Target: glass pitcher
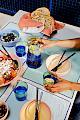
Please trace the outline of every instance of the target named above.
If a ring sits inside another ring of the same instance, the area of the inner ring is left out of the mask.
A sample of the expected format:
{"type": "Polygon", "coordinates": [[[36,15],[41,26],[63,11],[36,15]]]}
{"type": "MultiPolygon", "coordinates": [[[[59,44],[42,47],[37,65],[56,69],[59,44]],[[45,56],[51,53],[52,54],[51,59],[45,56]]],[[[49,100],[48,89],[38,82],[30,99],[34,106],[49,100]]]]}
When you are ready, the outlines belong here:
{"type": "Polygon", "coordinates": [[[40,67],[42,63],[41,53],[40,49],[40,45],[39,44],[36,40],[38,38],[34,37],[36,38],[30,38],[28,41],[28,47],[27,58],[27,62],[26,60],[28,67],[33,68],[35,69],[40,67]]]}

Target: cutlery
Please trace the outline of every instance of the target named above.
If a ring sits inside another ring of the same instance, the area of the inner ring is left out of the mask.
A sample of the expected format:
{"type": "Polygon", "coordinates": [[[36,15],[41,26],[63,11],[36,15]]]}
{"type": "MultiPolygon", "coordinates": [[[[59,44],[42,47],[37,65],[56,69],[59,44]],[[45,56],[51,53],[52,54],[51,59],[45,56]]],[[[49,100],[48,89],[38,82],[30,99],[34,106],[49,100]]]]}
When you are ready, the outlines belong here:
{"type": "Polygon", "coordinates": [[[56,30],[52,32],[48,38],[48,39],[52,38],[56,33],[57,35],[57,30],[56,30]]]}
{"type": "MultiPolygon", "coordinates": [[[[57,65],[59,65],[59,64],[63,57],[66,52],[66,50],[65,50],[62,55],[57,65]]],[[[56,71],[57,71],[58,67],[57,67],[53,70],[56,71]]]]}
{"type": "Polygon", "coordinates": [[[1,49],[0,52],[1,52],[5,55],[7,56],[1,49]]]}
{"type": "Polygon", "coordinates": [[[2,44],[2,47],[5,51],[7,53],[7,57],[8,55],[14,63],[15,64],[18,66],[18,61],[13,59],[9,53],[8,52],[2,44]]]}
{"type": "Polygon", "coordinates": [[[35,115],[35,119],[33,120],[38,120],[38,88],[36,88],[36,102],[35,115]]]}
{"type": "Polygon", "coordinates": [[[52,71],[56,72],[56,71],[58,68],[59,67],[66,61],[74,55],[77,53],[74,53],[72,54],[64,60],[51,70],[52,71]]]}
{"type": "Polygon", "coordinates": [[[61,56],[61,57],[58,63],[59,64],[63,57],[66,52],[66,49],[61,56]]]}
{"type": "Polygon", "coordinates": [[[41,92],[39,101],[38,106],[38,112],[40,112],[40,104],[42,99],[43,93],[44,92],[41,92]]]}

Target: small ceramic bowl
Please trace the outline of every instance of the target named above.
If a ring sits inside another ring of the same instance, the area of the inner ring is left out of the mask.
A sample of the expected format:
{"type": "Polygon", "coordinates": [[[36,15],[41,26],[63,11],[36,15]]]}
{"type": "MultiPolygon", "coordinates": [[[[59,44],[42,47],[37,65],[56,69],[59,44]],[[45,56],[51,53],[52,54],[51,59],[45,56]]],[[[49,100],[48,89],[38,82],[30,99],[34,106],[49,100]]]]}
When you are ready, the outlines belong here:
{"type": "Polygon", "coordinates": [[[16,30],[6,29],[8,30],[1,30],[0,33],[0,42],[3,46],[7,47],[11,47],[15,46],[17,42],[19,42],[21,38],[20,39],[20,35],[18,31],[16,30]]]}
{"type": "Polygon", "coordinates": [[[9,109],[7,104],[1,100],[0,101],[0,120],[5,120],[6,119],[8,115],[9,109]]]}

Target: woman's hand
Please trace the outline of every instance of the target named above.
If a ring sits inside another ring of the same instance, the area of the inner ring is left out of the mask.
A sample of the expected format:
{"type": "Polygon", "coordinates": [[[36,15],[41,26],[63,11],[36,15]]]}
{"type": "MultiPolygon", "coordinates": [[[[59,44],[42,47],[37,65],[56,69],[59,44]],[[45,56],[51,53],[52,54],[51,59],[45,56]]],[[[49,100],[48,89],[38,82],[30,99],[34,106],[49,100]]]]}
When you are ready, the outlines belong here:
{"type": "Polygon", "coordinates": [[[49,48],[57,45],[56,44],[57,41],[55,41],[43,39],[38,38],[37,41],[37,42],[41,44],[41,49],[44,49],[49,48]]]}
{"type": "Polygon", "coordinates": [[[72,87],[73,83],[69,81],[65,80],[62,78],[57,77],[58,81],[56,84],[53,84],[45,85],[45,88],[51,92],[54,92],[52,93],[56,92],[60,92],[68,90],[72,90],[72,87]]]}

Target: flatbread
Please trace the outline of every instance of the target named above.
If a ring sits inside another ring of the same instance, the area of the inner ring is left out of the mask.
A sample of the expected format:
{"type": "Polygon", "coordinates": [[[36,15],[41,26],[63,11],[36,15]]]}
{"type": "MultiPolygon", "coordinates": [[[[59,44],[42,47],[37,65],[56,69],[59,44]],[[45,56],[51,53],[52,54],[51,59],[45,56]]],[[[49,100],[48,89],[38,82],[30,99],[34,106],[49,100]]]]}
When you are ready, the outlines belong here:
{"type": "Polygon", "coordinates": [[[46,15],[50,16],[50,12],[49,9],[46,8],[46,7],[42,7],[37,9],[31,13],[31,17],[34,18],[35,16],[46,15]]]}
{"type": "Polygon", "coordinates": [[[31,13],[31,18],[36,21],[41,22],[44,24],[44,29],[50,28],[52,25],[52,23],[54,19],[50,16],[50,12],[47,8],[43,7],[37,9],[31,13]]]}

